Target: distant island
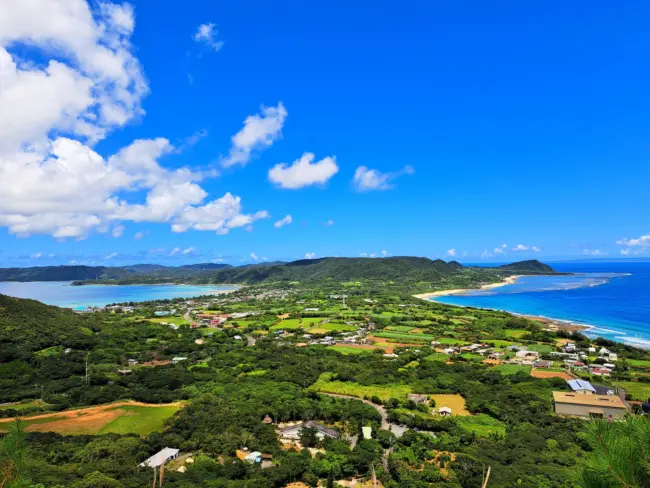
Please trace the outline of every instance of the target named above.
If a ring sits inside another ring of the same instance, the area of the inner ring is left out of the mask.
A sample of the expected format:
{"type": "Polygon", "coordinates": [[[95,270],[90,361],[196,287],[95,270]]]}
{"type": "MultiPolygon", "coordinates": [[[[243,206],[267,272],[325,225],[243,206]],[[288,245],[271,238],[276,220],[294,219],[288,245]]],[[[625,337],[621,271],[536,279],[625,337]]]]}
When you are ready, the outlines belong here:
{"type": "Polygon", "coordinates": [[[419,257],[388,257],[384,258],[332,258],[306,259],[290,262],[263,263],[233,267],[227,264],[203,263],[173,267],[150,264],[142,264],[120,267],[63,266],[0,269],[0,281],[72,281],[75,286],[98,284],[126,285],[135,284],[160,284],[165,283],[214,285],[223,283],[250,285],[270,283],[305,283],[329,281],[342,282],[365,281],[424,293],[431,291],[455,288],[477,288],[490,283],[497,283],[515,275],[541,275],[556,274],[553,268],[536,260],[523,261],[495,267],[464,266],[456,261],[448,262],[419,257]]]}

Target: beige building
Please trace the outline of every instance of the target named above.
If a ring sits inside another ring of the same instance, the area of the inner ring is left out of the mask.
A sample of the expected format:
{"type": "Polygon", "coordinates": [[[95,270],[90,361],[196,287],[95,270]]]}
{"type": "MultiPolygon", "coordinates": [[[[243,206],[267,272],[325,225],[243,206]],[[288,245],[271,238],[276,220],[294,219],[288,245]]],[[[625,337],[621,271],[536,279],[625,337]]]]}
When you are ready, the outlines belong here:
{"type": "Polygon", "coordinates": [[[613,395],[600,395],[563,392],[553,392],[555,413],[559,415],[574,416],[586,418],[621,419],[628,413],[627,407],[623,401],[617,396],[613,395]]]}

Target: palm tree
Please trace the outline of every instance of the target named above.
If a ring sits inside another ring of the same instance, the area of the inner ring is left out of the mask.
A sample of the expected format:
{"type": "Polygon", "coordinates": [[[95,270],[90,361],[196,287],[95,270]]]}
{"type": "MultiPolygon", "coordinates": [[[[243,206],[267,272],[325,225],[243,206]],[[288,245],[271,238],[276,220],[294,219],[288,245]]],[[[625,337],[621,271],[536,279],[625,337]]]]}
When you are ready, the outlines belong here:
{"type": "Polygon", "coordinates": [[[580,486],[587,488],[642,488],[650,486],[650,420],[644,417],[630,417],[623,421],[617,422],[610,422],[602,420],[594,421],[587,424],[582,435],[592,450],[586,457],[579,479],[580,486]]]}

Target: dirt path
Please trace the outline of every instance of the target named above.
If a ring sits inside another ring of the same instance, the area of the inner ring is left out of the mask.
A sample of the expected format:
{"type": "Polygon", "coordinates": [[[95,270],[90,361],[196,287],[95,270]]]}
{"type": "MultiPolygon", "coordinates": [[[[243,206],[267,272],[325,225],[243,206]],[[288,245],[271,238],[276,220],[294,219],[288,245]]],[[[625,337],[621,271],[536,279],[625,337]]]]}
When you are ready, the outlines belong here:
{"type": "MultiPolygon", "coordinates": [[[[63,420],[66,419],[73,419],[81,416],[92,415],[97,415],[102,413],[119,407],[126,406],[159,407],[180,406],[184,405],[183,402],[179,402],[164,404],[151,404],[134,401],[119,401],[112,403],[90,407],[67,410],[26,417],[21,417],[22,420],[26,420],[28,421],[40,419],[54,418],[63,420]]],[[[16,418],[5,418],[0,420],[0,424],[13,422],[16,418]]]]}

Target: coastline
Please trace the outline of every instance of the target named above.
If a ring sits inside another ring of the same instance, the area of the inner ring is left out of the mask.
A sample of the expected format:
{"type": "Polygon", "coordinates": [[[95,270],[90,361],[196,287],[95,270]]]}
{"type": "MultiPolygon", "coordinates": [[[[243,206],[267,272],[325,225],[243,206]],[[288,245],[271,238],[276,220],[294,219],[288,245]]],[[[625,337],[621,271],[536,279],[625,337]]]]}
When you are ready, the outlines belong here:
{"type": "Polygon", "coordinates": [[[502,281],[483,285],[479,288],[457,289],[442,290],[431,292],[413,295],[414,297],[422,299],[427,299],[444,296],[454,295],[458,295],[477,290],[483,290],[496,288],[508,285],[515,284],[519,278],[525,275],[514,275],[509,277],[502,281]]]}

